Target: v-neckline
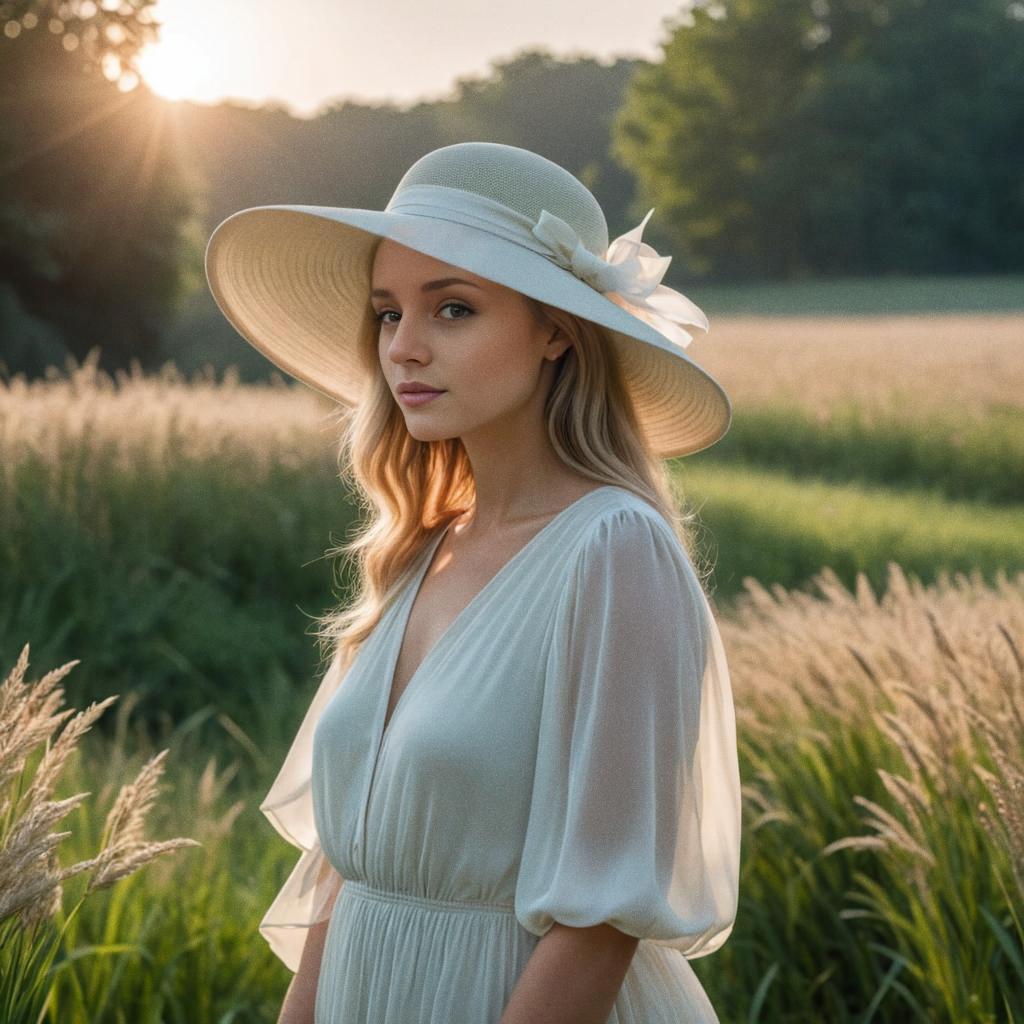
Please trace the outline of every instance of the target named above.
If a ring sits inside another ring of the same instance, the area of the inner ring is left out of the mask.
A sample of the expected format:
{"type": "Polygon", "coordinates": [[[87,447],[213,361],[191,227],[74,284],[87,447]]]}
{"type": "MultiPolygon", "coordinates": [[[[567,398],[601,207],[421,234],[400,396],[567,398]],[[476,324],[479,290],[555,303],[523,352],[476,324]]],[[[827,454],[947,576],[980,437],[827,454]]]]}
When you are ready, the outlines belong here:
{"type": "Polygon", "coordinates": [[[553,528],[595,494],[612,489],[615,485],[601,485],[576,499],[557,513],[504,563],[459,612],[423,658],[410,677],[391,714],[387,718],[387,709],[394,683],[394,677],[413,605],[439,545],[451,523],[446,525],[427,546],[423,556],[423,563],[399,595],[391,609],[397,616],[387,632],[390,648],[383,672],[386,684],[377,695],[378,708],[375,720],[373,755],[368,767],[354,847],[364,847],[371,795],[385,743],[395,722],[427,668],[443,651],[479,604],[540,542],[553,528]],[[392,630],[397,631],[397,638],[393,637],[392,630]]]}
{"type": "Polygon", "coordinates": [[[585,493],[558,512],[513,554],[470,599],[456,615],[421,660],[410,676],[389,717],[387,711],[393,689],[398,660],[402,650],[412,610],[435,554],[451,524],[447,524],[427,547],[423,563],[402,596],[398,620],[394,627],[398,635],[393,643],[386,674],[387,683],[383,699],[383,710],[379,716],[377,755],[378,759],[385,739],[406,698],[424,669],[447,644],[460,626],[483,599],[525,556],[554,525],[596,493],[610,489],[615,485],[602,485],[585,493]]]}

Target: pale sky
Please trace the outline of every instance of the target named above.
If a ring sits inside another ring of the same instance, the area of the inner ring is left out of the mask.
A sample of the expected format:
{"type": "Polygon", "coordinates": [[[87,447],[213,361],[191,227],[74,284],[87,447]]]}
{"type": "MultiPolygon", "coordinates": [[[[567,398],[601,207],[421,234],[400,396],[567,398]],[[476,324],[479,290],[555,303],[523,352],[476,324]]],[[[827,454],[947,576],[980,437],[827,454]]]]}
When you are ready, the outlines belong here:
{"type": "Polygon", "coordinates": [[[543,47],[559,57],[587,55],[608,63],[618,55],[658,59],[667,34],[664,19],[685,17],[688,0],[630,0],[626,3],[585,0],[517,0],[498,4],[457,0],[159,0],[152,12],[162,24],[160,44],[142,56],[140,67],[151,88],[170,99],[183,98],[209,104],[228,97],[250,105],[275,100],[299,116],[312,116],[320,105],[333,100],[393,101],[401,105],[448,95],[458,77],[487,75],[492,60],[505,59],[526,48],[543,47]]]}

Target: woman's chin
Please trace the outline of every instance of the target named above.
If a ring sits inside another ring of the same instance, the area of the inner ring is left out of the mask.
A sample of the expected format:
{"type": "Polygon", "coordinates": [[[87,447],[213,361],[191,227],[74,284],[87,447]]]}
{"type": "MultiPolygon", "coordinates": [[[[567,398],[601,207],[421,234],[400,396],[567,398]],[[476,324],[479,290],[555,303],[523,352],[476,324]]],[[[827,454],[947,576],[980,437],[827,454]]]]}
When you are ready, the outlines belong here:
{"type": "Polygon", "coordinates": [[[413,416],[406,416],[406,426],[409,434],[416,440],[422,442],[434,442],[448,440],[458,435],[437,425],[431,425],[425,417],[413,416]]]}

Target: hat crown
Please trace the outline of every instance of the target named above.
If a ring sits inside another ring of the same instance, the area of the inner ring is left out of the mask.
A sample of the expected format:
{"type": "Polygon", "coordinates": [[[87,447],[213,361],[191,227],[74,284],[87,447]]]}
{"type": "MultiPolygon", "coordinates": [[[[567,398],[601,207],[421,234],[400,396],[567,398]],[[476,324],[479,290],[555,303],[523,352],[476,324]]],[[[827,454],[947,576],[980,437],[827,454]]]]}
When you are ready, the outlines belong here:
{"type": "Polygon", "coordinates": [[[439,148],[423,156],[409,168],[398,184],[388,205],[392,205],[404,189],[414,186],[434,185],[466,191],[489,198],[516,211],[535,224],[544,209],[556,215],[574,228],[585,248],[602,258],[609,247],[609,234],[606,220],[600,205],[588,188],[571,173],[556,163],[529,150],[504,144],[485,142],[465,142],[439,148]]]}

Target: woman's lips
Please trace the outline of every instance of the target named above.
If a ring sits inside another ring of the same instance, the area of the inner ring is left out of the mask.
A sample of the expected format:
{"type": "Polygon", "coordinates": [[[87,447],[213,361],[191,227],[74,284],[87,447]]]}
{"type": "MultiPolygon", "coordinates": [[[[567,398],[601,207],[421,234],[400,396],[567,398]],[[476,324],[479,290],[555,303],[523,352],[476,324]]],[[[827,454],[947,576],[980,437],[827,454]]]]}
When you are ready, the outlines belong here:
{"type": "Polygon", "coordinates": [[[404,404],[410,406],[417,406],[422,405],[446,393],[445,391],[420,391],[416,392],[405,392],[398,395],[400,401],[404,404]]]}

